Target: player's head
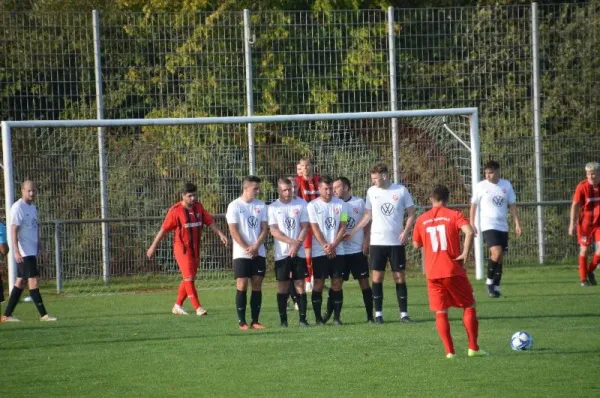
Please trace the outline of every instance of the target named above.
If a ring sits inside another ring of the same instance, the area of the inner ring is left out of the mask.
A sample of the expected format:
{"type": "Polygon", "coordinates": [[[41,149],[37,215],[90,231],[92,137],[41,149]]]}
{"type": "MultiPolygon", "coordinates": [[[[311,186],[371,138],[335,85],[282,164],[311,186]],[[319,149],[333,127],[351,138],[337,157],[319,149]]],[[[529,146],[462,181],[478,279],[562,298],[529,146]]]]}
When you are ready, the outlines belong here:
{"type": "Polygon", "coordinates": [[[298,183],[295,177],[293,176],[286,176],[283,178],[290,180],[290,181],[292,185],[292,194],[293,198],[296,198],[298,189],[298,183]]]}
{"type": "Polygon", "coordinates": [[[258,195],[260,191],[260,186],[261,180],[258,176],[250,175],[243,178],[243,190],[242,194],[246,200],[251,200],[255,199],[258,195]]]}
{"type": "Polygon", "coordinates": [[[287,177],[283,177],[278,180],[278,191],[280,202],[287,203],[291,201],[294,195],[293,185],[291,180],[287,177]]]}
{"type": "Polygon", "coordinates": [[[444,206],[448,203],[450,194],[449,190],[446,186],[442,185],[436,185],[432,190],[430,194],[430,201],[434,207],[439,206],[444,206]]]}
{"type": "Polygon", "coordinates": [[[37,189],[35,184],[30,180],[27,180],[22,183],[21,188],[22,198],[25,202],[30,203],[34,201],[37,195],[37,189]]]}
{"type": "Polygon", "coordinates": [[[187,207],[191,207],[197,200],[197,186],[191,182],[187,182],[182,185],[181,190],[182,201],[187,207]]]}
{"type": "Polygon", "coordinates": [[[331,177],[324,175],[326,176],[320,176],[319,181],[318,187],[320,195],[320,197],[323,201],[328,202],[331,200],[333,192],[333,188],[332,187],[333,181],[331,177]]]}
{"type": "Polygon", "coordinates": [[[383,163],[378,163],[370,170],[372,184],[378,187],[386,187],[389,183],[389,173],[388,166],[383,163]]]}
{"type": "Polygon", "coordinates": [[[335,196],[343,199],[347,198],[350,194],[351,184],[348,178],[341,176],[335,179],[333,183],[333,191],[335,196]]]}
{"type": "Polygon", "coordinates": [[[301,164],[300,165],[300,161],[296,166],[296,174],[299,176],[303,176],[303,168],[301,164]]]}
{"type": "Polygon", "coordinates": [[[312,176],[313,172],[312,167],[312,162],[311,158],[307,157],[302,157],[299,162],[299,169],[301,173],[300,175],[305,176],[303,177],[308,177],[312,176]]]}
{"type": "Polygon", "coordinates": [[[484,164],[484,171],[485,179],[490,182],[494,183],[494,184],[498,182],[500,178],[500,167],[499,163],[493,160],[490,160],[484,164]]]}
{"type": "Polygon", "coordinates": [[[600,184],[600,164],[597,162],[591,162],[587,164],[586,163],[585,169],[586,173],[586,177],[590,183],[595,184],[600,184]]]}

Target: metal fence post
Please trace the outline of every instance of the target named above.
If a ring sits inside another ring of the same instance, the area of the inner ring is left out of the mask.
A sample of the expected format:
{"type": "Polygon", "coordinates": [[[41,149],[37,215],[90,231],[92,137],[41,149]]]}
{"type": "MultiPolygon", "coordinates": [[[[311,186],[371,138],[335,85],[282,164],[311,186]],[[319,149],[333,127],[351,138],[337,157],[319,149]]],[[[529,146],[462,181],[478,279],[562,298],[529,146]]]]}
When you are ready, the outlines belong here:
{"type": "MultiPolygon", "coordinates": [[[[100,34],[100,29],[99,14],[97,10],[93,10],[93,30],[95,77],[96,101],[97,119],[104,119],[103,112],[104,111],[103,104],[102,78],[101,63],[100,34]]],[[[107,183],[106,161],[104,127],[98,127],[98,141],[99,163],[101,219],[108,218],[107,183]]],[[[109,254],[109,227],[107,223],[101,223],[102,233],[102,248],[103,278],[104,282],[108,282],[110,277],[109,254]]]]}
{"type": "MultiPolygon", "coordinates": [[[[543,179],[542,170],[543,162],[542,157],[541,134],[541,119],[540,96],[539,61],[538,28],[538,11],[537,2],[532,3],[532,33],[532,63],[533,85],[533,124],[535,148],[535,158],[536,202],[543,202],[543,179]]],[[[542,206],[537,206],[536,210],[537,214],[538,261],[541,265],[545,262],[544,222],[544,210],[542,206]]]]}
{"type": "Polygon", "coordinates": [[[61,225],[60,221],[55,221],[55,229],[54,233],[55,243],[55,255],[56,277],[56,289],[58,294],[60,294],[62,290],[62,272],[61,249],[61,225]]]}
{"type": "MultiPolygon", "coordinates": [[[[252,84],[253,80],[252,75],[252,61],[251,46],[254,42],[251,38],[250,25],[250,12],[248,9],[244,9],[243,13],[244,27],[244,47],[246,90],[247,116],[253,116],[253,88],[252,84]]],[[[247,124],[248,136],[249,166],[249,174],[254,175],[256,174],[255,141],[254,143],[254,130],[252,122],[247,124]]]]}
{"type": "MultiPolygon", "coordinates": [[[[394,28],[394,7],[390,6],[388,9],[387,25],[388,33],[388,57],[389,71],[390,109],[392,111],[397,111],[397,92],[396,69],[396,54],[394,28]]],[[[399,153],[398,146],[398,118],[392,118],[392,142],[393,164],[393,177],[394,183],[400,183],[399,153]]]]}

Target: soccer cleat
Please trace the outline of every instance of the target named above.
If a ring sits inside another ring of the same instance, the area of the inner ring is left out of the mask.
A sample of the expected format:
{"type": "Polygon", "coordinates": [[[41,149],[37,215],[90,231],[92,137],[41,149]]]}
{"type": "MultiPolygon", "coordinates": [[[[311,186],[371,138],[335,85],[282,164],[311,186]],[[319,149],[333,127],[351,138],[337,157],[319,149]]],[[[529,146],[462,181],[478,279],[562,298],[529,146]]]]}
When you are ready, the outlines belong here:
{"type": "Polygon", "coordinates": [[[40,321],[45,322],[52,322],[57,321],[57,318],[49,315],[50,314],[47,314],[40,318],[40,321]]]}
{"type": "Polygon", "coordinates": [[[494,285],[487,285],[488,291],[488,297],[492,298],[496,298],[499,297],[496,293],[495,288],[494,290],[494,285]]]}
{"type": "Polygon", "coordinates": [[[200,307],[196,309],[196,312],[197,316],[203,316],[208,315],[208,312],[202,307],[200,307]]]}
{"type": "Polygon", "coordinates": [[[21,322],[19,319],[13,316],[8,316],[2,315],[0,319],[1,324],[2,323],[15,322],[21,322]]]}
{"type": "Polygon", "coordinates": [[[597,284],[597,282],[595,278],[594,272],[591,271],[587,273],[587,277],[590,285],[592,285],[596,286],[597,284]]]}
{"type": "Polygon", "coordinates": [[[333,314],[333,312],[328,312],[324,315],[326,316],[322,319],[323,323],[327,323],[330,319],[333,314]]]}
{"type": "Polygon", "coordinates": [[[335,326],[341,326],[344,324],[340,321],[342,320],[336,319],[334,319],[332,323],[335,326]]]}
{"type": "Polygon", "coordinates": [[[581,287],[589,287],[590,285],[590,284],[586,279],[585,281],[581,281],[581,287]]]}
{"type": "Polygon", "coordinates": [[[299,307],[297,303],[294,303],[294,309],[295,311],[299,311],[299,307]]]}
{"type": "Polygon", "coordinates": [[[413,320],[407,315],[403,317],[401,317],[400,321],[403,323],[413,323],[413,320]]]}
{"type": "Polygon", "coordinates": [[[251,324],[251,328],[254,329],[264,329],[265,327],[261,324],[257,322],[252,322],[251,324]]]}
{"type": "Polygon", "coordinates": [[[250,328],[250,326],[246,323],[244,322],[240,322],[239,325],[240,330],[244,330],[242,331],[249,330],[250,328]]]}
{"type": "Polygon", "coordinates": [[[477,357],[486,356],[489,354],[481,349],[477,350],[468,349],[468,357],[477,357]]]}
{"type": "Polygon", "coordinates": [[[375,322],[375,320],[371,317],[372,318],[368,318],[366,322],[368,324],[374,324],[375,322]]]}
{"type": "Polygon", "coordinates": [[[324,326],[325,324],[324,320],[321,318],[322,319],[317,319],[316,321],[316,325],[319,326],[324,326]]]}
{"type": "Polygon", "coordinates": [[[172,313],[176,315],[188,315],[188,314],[184,309],[182,306],[175,304],[172,309],[172,313]]]}
{"type": "Polygon", "coordinates": [[[381,316],[377,316],[375,319],[375,323],[378,324],[383,324],[384,322],[383,317],[381,316]]]}
{"type": "Polygon", "coordinates": [[[300,320],[299,322],[299,326],[302,327],[310,327],[310,324],[305,320],[300,320]]]}
{"type": "Polygon", "coordinates": [[[453,353],[448,353],[447,355],[446,353],[446,358],[449,359],[453,359],[457,356],[453,353]]]}
{"type": "Polygon", "coordinates": [[[281,322],[280,326],[283,328],[288,328],[288,322],[286,321],[282,322],[281,322]]]}

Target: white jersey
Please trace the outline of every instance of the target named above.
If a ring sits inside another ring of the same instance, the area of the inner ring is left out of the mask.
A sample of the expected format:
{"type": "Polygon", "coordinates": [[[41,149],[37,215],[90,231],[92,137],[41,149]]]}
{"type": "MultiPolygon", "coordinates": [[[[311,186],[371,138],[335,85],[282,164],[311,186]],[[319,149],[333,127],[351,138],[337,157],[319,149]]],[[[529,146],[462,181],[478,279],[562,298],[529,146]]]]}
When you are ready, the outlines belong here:
{"type": "Polygon", "coordinates": [[[492,230],[497,230],[507,232],[509,228],[507,219],[508,213],[508,206],[512,204],[516,203],[516,196],[510,181],[501,178],[496,185],[486,180],[480,181],[475,187],[471,203],[479,205],[480,215],[480,221],[481,231],[492,230]]]}
{"type": "Polygon", "coordinates": [[[11,224],[19,226],[17,237],[18,241],[18,248],[21,256],[37,256],[38,252],[38,214],[36,206],[33,204],[28,204],[22,199],[20,199],[11,206],[11,224]]]}
{"type": "MultiPolygon", "coordinates": [[[[239,198],[230,203],[227,208],[226,219],[228,224],[237,224],[238,230],[243,240],[249,245],[255,244],[261,232],[261,223],[267,221],[267,208],[264,202],[255,199],[248,203],[239,198]]],[[[251,258],[239,244],[233,240],[233,259],[242,258],[251,258]]],[[[266,257],[266,253],[264,244],[260,245],[258,253],[259,256],[266,257]]]]}
{"type": "Polygon", "coordinates": [[[372,222],[371,227],[370,242],[372,246],[399,246],[399,235],[404,231],[404,213],[406,208],[414,207],[414,203],[412,198],[406,187],[400,184],[392,184],[386,189],[375,186],[370,187],[367,192],[365,208],[372,210],[372,222]]]}
{"type": "MultiPolygon", "coordinates": [[[[332,243],[338,234],[339,228],[341,222],[347,222],[347,206],[343,201],[333,196],[330,202],[324,202],[320,197],[310,202],[307,206],[309,221],[318,225],[327,243],[332,243]]],[[[327,255],[313,233],[312,244],[312,256],[313,258],[327,255]]],[[[343,244],[339,244],[336,249],[336,255],[345,255],[343,244]]]]}
{"type": "MultiPolygon", "coordinates": [[[[346,229],[347,232],[351,232],[354,228],[361,218],[365,211],[365,202],[361,197],[351,196],[349,200],[344,202],[347,204],[348,218],[346,229]]],[[[346,256],[347,255],[362,252],[362,246],[364,239],[364,229],[362,228],[354,234],[350,240],[344,240],[343,243],[346,256]]]]}
{"type": "MultiPolygon", "coordinates": [[[[297,239],[302,229],[300,224],[309,222],[307,210],[307,202],[300,198],[297,198],[288,203],[282,203],[279,199],[268,206],[268,222],[269,226],[276,225],[281,232],[286,236],[293,239],[297,239]]],[[[278,240],[274,238],[274,245],[275,261],[278,261],[289,256],[289,244],[278,240]]],[[[305,258],[304,244],[301,244],[297,254],[298,257],[305,258]]]]}

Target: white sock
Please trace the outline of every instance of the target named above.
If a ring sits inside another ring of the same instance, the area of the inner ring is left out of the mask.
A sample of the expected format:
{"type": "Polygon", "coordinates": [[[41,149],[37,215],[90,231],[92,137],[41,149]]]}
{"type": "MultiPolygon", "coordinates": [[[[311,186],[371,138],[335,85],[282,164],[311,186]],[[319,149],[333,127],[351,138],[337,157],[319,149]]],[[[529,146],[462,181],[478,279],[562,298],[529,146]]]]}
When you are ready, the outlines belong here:
{"type": "Polygon", "coordinates": [[[493,279],[487,278],[486,279],[486,285],[493,285],[494,283],[493,279]]]}
{"type": "Polygon", "coordinates": [[[381,311],[376,311],[375,316],[377,317],[381,317],[383,316],[383,312],[381,311]]]}
{"type": "Polygon", "coordinates": [[[407,317],[408,316],[408,312],[401,312],[400,314],[401,318],[407,317]]]}

